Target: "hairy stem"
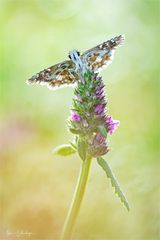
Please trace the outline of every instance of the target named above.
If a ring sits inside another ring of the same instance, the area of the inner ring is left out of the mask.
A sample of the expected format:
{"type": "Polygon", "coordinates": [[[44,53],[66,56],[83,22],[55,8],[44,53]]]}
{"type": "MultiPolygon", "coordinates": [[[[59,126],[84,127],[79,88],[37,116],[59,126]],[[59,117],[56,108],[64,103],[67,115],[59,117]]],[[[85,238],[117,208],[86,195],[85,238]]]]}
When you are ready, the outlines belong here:
{"type": "Polygon", "coordinates": [[[91,157],[87,158],[83,161],[82,160],[82,165],[80,171],[76,187],[72,201],[66,218],[62,232],[61,239],[62,240],[67,240],[71,239],[71,237],[75,223],[77,217],[81,204],[85,190],[89,173],[89,171],[91,163],[91,157]]]}

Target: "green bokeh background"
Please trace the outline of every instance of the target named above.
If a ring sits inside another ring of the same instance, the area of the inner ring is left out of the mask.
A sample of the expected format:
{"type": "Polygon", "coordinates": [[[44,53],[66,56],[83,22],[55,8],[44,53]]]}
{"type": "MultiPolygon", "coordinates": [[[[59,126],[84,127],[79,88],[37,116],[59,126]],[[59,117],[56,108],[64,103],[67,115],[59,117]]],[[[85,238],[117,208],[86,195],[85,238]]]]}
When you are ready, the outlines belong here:
{"type": "Polygon", "coordinates": [[[110,239],[119,240],[156,240],[160,238],[159,230],[160,226],[158,221],[160,216],[159,176],[157,115],[158,91],[158,28],[159,0],[153,0],[118,0],[114,1],[108,0],[72,0],[68,1],[50,0],[0,0],[0,76],[1,98],[0,104],[1,168],[2,187],[1,192],[1,239],[32,239],[43,240],[58,239],[73,193],[81,162],[77,155],[65,158],[53,156],[51,152],[54,147],[72,139],[72,135],[67,131],[66,122],[72,101],[73,88],[67,88],[56,91],[49,91],[46,87],[38,86],[29,86],[24,83],[31,75],[44,68],[66,59],[69,51],[76,48],[82,52],[114,36],[125,33],[126,39],[125,45],[116,51],[114,62],[101,73],[106,84],[106,92],[109,99],[108,108],[113,117],[120,120],[121,124],[118,130],[109,140],[109,145],[112,150],[106,157],[130,202],[131,210],[129,214],[114,193],[109,181],[95,161],[93,161],[88,186],[77,222],[73,239],[90,240],[110,239]],[[32,234],[29,236],[24,234],[28,232],[32,234]]]}

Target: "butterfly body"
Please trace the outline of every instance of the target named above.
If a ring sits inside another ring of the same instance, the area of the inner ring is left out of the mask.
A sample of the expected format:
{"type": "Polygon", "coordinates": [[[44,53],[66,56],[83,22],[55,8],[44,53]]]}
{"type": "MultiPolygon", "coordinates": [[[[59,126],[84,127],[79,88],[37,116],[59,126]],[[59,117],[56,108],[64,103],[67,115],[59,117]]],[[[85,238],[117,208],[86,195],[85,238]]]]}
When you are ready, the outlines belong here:
{"type": "Polygon", "coordinates": [[[69,58],[74,62],[76,67],[75,71],[80,72],[78,71],[82,71],[84,67],[84,63],[82,61],[80,54],[81,53],[76,50],[72,50],[74,51],[70,51],[69,54],[69,58]]]}
{"type": "Polygon", "coordinates": [[[99,73],[101,70],[105,68],[112,62],[115,50],[117,46],[122,44],[124,40],[124,36],[120,35],[105,42],[83,53],[82,55],[76,50],[69,52],[69,57],[70,59],[52,66],[48,68],[41,71],[30,78],[27,82],[28,84],[32,84],[37,83],[42,85],[46,84],[49,88],[54,89],[57,87],[65,86],[68,85],[72,85],[80,79],[80,75],[84,73],[85,69],[88,69],[95,72],[95,73],[99,73]]]}

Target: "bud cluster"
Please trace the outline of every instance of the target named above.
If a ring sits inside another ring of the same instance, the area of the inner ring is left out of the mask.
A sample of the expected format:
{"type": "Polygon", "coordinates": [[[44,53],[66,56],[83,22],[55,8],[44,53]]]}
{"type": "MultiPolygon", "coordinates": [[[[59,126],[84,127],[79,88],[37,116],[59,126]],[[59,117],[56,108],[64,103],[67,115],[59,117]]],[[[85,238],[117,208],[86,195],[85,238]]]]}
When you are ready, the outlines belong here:
{"type": "Polygon", "coordinates": [[[116,129],[119,124],[119,120],[114,120],[111,116],[107,114],[107,108],[106,110],[107,100],[104,91],[104,84],[101,77],[97,76],[99,75],[88,70],[86,70],[84,74],[82,74],[75,90],[75,94],[73,99],[73,103],[69,120],[69,128],[71,132],[77,135],[79,139],[85,140],[87,147],[86,149],[88,154],[93,157],[96,157],[104,155],[109,151],[107,144],[107,138],[108,134],[112,134],[116,129]]]}

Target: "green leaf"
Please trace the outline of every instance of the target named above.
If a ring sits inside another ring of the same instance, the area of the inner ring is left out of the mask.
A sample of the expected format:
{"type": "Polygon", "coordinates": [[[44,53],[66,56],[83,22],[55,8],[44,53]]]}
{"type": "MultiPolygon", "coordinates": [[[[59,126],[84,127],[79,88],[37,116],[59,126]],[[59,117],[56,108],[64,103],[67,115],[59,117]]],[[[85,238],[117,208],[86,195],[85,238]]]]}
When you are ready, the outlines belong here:
{"type": "Polygon", "coordinates": [[[82,132],[73,128],[69,128],[70,132],[74,134],[80,134],[82,132]]]}
{"type": "Polygon", "coordinates": [[[105,127],[106,126],[100,125],[97,127],[99,133],[104,137],[107,137],[107,131],[105,127]]]}
{"type": "Polygon", "coordinates": [[[79,138],[78,143],[78,151],[80,158],[84,161],[86,158],[86,144],[85,140],[84,140],[81,138],[79,138]]]}
{"type": "Polygon", "coordinates": [[[70,144],[65,144],[61,145],[55,148],[53,151],[54,154],[57,154],[61,156],[68,156],[76,152],[76,148],[75,150],[70,144]]]}
{"type": "Polygon", "coordinates": [[[124,194],[123,193],[118,182],[115,177],[111,169],[108,164],[102,157],[98,157],[97,160],[98,163],[102,168],[105,172],[108,178],[110,178],[112,186],[113,187],[115,188],[115,192],[118,196],[123,204],[124,204],[128,211],[130,210],[128,201],[124,194]]]}

